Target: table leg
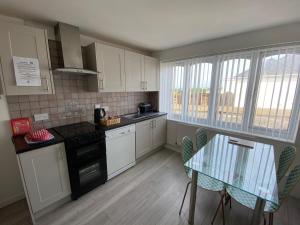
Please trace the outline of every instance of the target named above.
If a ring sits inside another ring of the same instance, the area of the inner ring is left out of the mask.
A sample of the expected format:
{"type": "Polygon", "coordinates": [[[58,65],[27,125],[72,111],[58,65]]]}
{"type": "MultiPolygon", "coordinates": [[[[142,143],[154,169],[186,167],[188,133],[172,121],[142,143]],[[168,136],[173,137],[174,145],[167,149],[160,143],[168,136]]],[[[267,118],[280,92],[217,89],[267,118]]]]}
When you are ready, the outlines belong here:
{"type": "Polygon", "coordinates": [[[194,223],[195,206],[196,201],[197,187],[198,172],[193,170],[192,172],[192,176],[191,191],[190,197],[189,214],[189,219],[188,221],[190,225],[193,225],[194,223]]]}
{"type": "Polygon", "coordinates": [[[260,198],[257,198],[254,211],[252,217],[251,221],[251,225],[260,225],[263,220],[264,210],[265,205],[266,201],[260,198]]]}

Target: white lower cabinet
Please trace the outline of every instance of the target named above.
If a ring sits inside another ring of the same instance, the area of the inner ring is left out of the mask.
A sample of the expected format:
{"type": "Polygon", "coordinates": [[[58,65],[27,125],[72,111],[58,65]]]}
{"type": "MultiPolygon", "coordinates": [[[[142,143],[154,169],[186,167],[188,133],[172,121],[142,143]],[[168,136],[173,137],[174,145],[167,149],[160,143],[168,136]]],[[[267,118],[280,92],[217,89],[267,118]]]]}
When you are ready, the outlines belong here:
{"type": "Polygon", "coordinates": [[[166,143],[166,137],[167,123],[166,116],[162,116],[155,119],[153,119],[153,148],[157,148],[157,147],[161,146],[166,143]]]}
{"type": "Polygon", "coordinates": [[[70,186],[64,143],[54,145],[50,146],[19,154],[18,156],[19,158],[20,167],[28,199],[30,203],[33,214],[44,208],[61,199],[71,194],[70,186]]]}
{"type": "Polygon", "coordinates": [[[162,116],[156,118],[137,123],[136,126],[136,157],[137,159],[141,157],[150,152],[156,148],[162,146],[166,141],[166,116],[162,116]]]}
{"type": "Polygon", "coordinates": [[[111,130],[105,132],[106,136],[106,148],[107,166],[108,180],[131,167],[135,165],[135,124],[111,130]]]}

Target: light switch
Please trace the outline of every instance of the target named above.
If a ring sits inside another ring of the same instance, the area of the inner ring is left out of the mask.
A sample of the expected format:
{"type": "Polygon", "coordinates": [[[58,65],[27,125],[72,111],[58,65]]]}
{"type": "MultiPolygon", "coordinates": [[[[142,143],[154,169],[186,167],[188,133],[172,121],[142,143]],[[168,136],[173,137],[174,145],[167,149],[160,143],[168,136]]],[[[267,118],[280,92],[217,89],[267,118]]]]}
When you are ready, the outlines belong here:
{"type": "Polygon", "coordinates": [[[49,117],[48,113],[43,113],[41,114],[34,114],[34,119],[35,121],[39,121],[48,120],[49,118],[49,117]]]}

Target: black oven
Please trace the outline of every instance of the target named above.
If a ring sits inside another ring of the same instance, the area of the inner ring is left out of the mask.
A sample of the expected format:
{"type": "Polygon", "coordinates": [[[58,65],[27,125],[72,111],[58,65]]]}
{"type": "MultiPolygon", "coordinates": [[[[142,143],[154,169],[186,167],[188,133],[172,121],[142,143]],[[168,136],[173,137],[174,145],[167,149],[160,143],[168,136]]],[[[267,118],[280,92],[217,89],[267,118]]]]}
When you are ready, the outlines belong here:
{"type": "Polygon", "coordinates": [[[65,138],[65,144],[68,166],[71,187],[72,195],[72,199],[75,200],[85,193],[106,182],[107,180],[106,148],[104,132],[99,131],[95,130],[94,126],[85,124],[85,126],[89,126],[91,129],[85,130],[79,134],[71,136],[65,138]]]}

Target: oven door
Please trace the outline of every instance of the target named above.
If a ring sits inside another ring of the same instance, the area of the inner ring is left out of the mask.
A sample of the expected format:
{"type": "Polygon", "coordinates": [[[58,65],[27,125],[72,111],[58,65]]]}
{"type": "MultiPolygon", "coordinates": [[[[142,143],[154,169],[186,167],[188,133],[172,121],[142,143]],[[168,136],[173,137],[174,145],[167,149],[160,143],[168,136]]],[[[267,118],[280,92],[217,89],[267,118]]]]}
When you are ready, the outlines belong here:
{"type": "Polygon", "coordinates": [[[79,185],[82,187],[86,186],[100,179],[103,175],[104,171],[101,170],[101,163],[100,161],[96,161],[94,162],[89,164],[85,166],[83,166],[78,170],[79,178],[79,185]]]}
{"type": "Polygon", "coordinates": [[[106,149],[105,140],[103,140],[96,142],[87,144],[87,145],[80,146],[76,148],[67,148],[67,153],[68,161],[72,163],[73,164],[74,163],[78,165],[81,164],[85,164],[97,158],[100,158],[105,157],[106,153],[106,149]]]}
{"type": "Polygon", "coordinates": [[[71,168],[70,168],[72,172],[72,176],[70,176],[71,187],[72,191],[72,199],[76,199],[85,193],[106,182],[107,180],[107,173],[106,158],[100,158],[85,164],[75,165],[71,168]]]}

